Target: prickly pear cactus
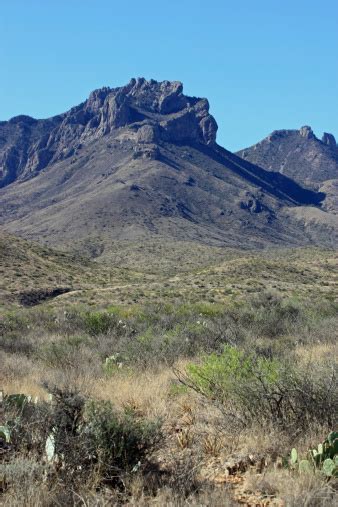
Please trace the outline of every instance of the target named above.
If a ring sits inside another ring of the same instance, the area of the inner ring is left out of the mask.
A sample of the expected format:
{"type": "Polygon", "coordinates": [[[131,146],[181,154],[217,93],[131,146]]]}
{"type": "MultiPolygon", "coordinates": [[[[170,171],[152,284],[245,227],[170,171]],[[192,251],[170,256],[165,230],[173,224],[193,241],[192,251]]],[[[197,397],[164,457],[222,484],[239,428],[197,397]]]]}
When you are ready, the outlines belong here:
{"type": "Polygon", "coordinates": [[[292,468],[296,469],[300,472],[320,471],[322,473],[328,478],[334,477],[338,477],[338,432],[331,432],[325,441],[317,446],[317,449],[310,449],[308,452],[309,459],[299,460],[298,454],[296,449],[292,449],[290,457],[290,464],[292,468]]]}
{"type": "Polygon", "coordinates": [[[28,396],[24,394],[13,394],[11,395],[7,395],[4,400],[4,404],[6,408],[13,407],[17,409],[22,410],[25,405],[31,401],[31,396],[28,396]]]}
{"type": "Polygon", "coordinates": [[[46,457],[48,462],[52,462],[54,460],[55,456],[55,435],[53,430],[48,436],[46,441],[45,448],[46,457]]]}
{"type": "Polygon", "coordinates": [[[329,458],[333,459],[335,457],[334,456],[338,455],[338,432],[331,432],[324,443],[324,447],[325,447],[329,458]]]}
{"type": "Polygon", "coordinates": [[[311,465],[309,461],[304,459],[299,462],[299,464],[298,468],[300,473],[309,473],[313,471],[313,467],[311,465]]]}
{"type": "Polygon", "coordinates": [[[327,477],[331,477],[335,475],[337,475],[337,469],[335,463],[335,461],[329,458],[323,462],[322,471],[327,477]]]}
{"type": "Polygon", "coordinates": [[[291,463],[292,465],[296,465],[296,464],[298,460],[298,454],[296,449],[294,447],[291,451],[291,463]]]}

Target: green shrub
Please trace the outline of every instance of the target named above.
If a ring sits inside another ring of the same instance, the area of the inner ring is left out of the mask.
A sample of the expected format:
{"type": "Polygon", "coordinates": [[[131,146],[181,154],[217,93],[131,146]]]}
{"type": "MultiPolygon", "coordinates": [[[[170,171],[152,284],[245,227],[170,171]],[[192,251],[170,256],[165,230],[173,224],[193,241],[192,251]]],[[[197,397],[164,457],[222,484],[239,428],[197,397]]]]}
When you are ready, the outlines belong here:
{"type": "Polygon", "coordinates": [[[115,326],[116,322],[116,318],[114,315],[103,312],[87,312],[83,317],[85,329],[90,335],[94,336],[102,334],[106,334],[115,326]]]}
{"type": "Polygon", "coordinates": [[[270,360],[246,354],[244,351],[230,345],[225,345],[221,354],[213,353],[204,357],[201,364],[190,364],[187,368],[189,378],[199,390],[210,397],[215,397],[224,404],[228,400],[240,401],[242,398],[237,388],[246,383],[253,383],[256,379],[256,375],[262,375],[270,386],[277,381],[279,376],[279,369],[280,365],[274,360],[270,360]]]}
{"type": "Polygon", "coordinates": [[[331,363],[323,364],[312,363],[303,368],[292,362],[292,357],[288,357],[288,363],[257,356],[252,353],[248,353],[226,344],[222,353],[205,356],[200,364],[190,364],[187,369],[187,377],[181,381],[221,405],[225,414],[230,415],[245,425],[264,420],[277,424],[285,429],[298,431],[314,422],[333,428],[336,414],[338,409],[338,400],[336,395],[337,385],[337,366],[331,363]]]}

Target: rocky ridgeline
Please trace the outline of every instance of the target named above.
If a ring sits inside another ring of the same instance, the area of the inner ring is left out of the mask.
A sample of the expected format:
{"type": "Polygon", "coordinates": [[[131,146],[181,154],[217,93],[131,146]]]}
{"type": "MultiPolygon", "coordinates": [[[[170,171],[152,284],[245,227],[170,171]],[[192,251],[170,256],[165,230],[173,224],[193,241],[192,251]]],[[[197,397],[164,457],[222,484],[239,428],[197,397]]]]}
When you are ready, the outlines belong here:
{"type": "MultiPolygon", "coordinates": [[[[297,130],[290,130],[285,129],[273,131],[268,137],[260,142],[263,143],[267,141],[272,142],[278,140],[282,138],[286,138],[292,136],[299,136],[302,138],[310,140],[312,139],[318,141],[319,140],[315,135],[311,127],[309,126],[304,126],[297,130]]],[[[335,138],[333,134],[328,133],[324,132],[321,141],[324,144],[335,148],[337,146],[335,138]]]]}
{"type": "Polygon", "coordinates": [[[27,179],[48,165],[73,155],[78,148],[89,141],[105,136],[118,129],[131,126],[136,133],[136,139],[139,145],[151,144],[155,147],[139,147],[135,153],[149,154],[150,158],[156,157],[156,145],[162,141],[174,143],[203,143],[211,146],[216,141],[217,123],[209,113],[209,105],[208,100],[184,96],[182,83],[165,81],[161,82],[141,78],[131,80],[126,86],[112,89],[107,87],[93,91],[85,102],[63,114],[46,120],[37,120],[27,116],[19,116],[0,124],[0,186],[5,186],[18,178],[27,179]]]}
{"type": "Polygon", "coordinates": [[[297,130],[275,130],[267,137],[253,146],[241,150],[237,154],[244,159],[265,169],[276,172],[279,172],[291,178],[303,186],[318,190],[324,182],[338,179],[338,150],[335,138],[332,134],[325,132],[320,140],[318,139],[310,126],[304,126],[297,130]]]}

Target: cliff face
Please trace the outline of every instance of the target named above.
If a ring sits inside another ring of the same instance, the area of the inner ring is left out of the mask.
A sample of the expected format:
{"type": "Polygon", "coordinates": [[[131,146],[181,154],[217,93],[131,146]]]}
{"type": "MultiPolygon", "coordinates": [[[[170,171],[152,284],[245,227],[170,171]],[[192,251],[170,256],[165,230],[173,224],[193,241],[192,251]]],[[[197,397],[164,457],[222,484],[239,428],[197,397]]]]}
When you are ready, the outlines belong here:
{"type": "Polygon", "coordinates": [[[49,165],[72,156],[81,146],[106,135],[118,128],[130,126],[137,135],[137,139],[142,143],[165,141],[170,142],[185,142],[212,145],[216,141],[217,123],[209,113],[209,105],[207,100],[184,96],[181,82],[163,82],[149,81],[142,78],[136,80],[132,79],[128,85],[114,89],[104,88],[93,91],[85,102],[65,113],[47,120],[36,120],[27,116],[19,116],[0,124],[0,186],[5,186],[17,179],[24,180],[30,178],[49,165]]]}

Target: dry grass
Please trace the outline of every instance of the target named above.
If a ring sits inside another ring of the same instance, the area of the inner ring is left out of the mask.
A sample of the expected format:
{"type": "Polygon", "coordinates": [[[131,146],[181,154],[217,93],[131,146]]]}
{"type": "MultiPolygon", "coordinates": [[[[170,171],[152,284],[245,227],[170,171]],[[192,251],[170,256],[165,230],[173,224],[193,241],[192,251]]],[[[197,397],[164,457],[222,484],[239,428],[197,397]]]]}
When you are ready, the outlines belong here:
{"type": "MultiPolygon", "coordinates": [[[[176,378],[172,369],[166,368],[161,370],[138,373],[120,371],[108,378],[103,376],[98,379],[78,377],[74,380],[65,370],[62,382],[68,385],[72,382],[90,397],[101,400],[109,400],[120,410],[130,410],[139,417],[153,418],[158,417],[163,421],[164,440],[151,459],[174,477],[184,478],[186,473],[192,483],[191,491],[182,495],[180,478],[175,480],[172,486],[161,486],[154,497],[148,490],[147,478],[135,477],[128,486],[128,505],[152,506],[217,505],[234,505],[231,497],[243,490],[230,486],[220,491],[215,485],[224,472],[224,463],[246,459],[249,455],[254,456],[257,464],[264,460],[262,473],[255,472],[250,468],[243,474],[246,479],[244,493],[249,496],[255,494],[257,498],[270,495],[284,501],[287,506],[333,506],[333,492],[318,475],[307,477],[276,468],[276,464],[295,444],[301,453],[321,440],[328,429],[313,427],[303,436],[293,439],[286,433],[282,433],[272,425],[263,427],[256,425],[240,430],[225,424],[222,415],[214,404],[192,392],[178,393],[172,390],[176,378]],[[198,477],[198,492],[193,489],[198,477]],[[196,479],[189,475],[193,468],[196,479]]],[[[25,494],[18,489],[5,496],[5,505],[47,505],[49,496],[55,502],[53,493],[45,491],[42,485],[35,488],[28,488],[25,494]]],[[[18,381],[8,379],[5,388],[8,392],[24,392],[44,397],[40,382],[47,372],[36,368],[18,381]]],[[[77,493],[79,505],[118,505],[121,499],[112,491],[94,493],[85,488],[77,493]]],[[[186,364],[181,362],[178,366],[182,370],[186,364]]]]}
{"type": "Polygon", "coordinates": [[[285,470],[267,469],[264,473],[259,475],[252,473],[247,474],[244,486],[244,491],[259,496],[274,498],[278,498],[288,507],[332,507],[338,499],[332,484],[325,483],[319,475],[311,474],[295,474],[285,470]]]}
{"type": "Polygon", "coordinates": [[[115,405],[121,408],[132,408],[138,413],[150,418],[155,417],[166,417],[170,411],[171,407],[169,396],[171,383],[175,377],[171,369],[164,369],[160,372],[155,374],[150,371],[142,373],[120,374],[115,375],[108,379],[102,378],[89,388],[88,393],[92,396],[97,399],[109,400],[115,405]]]}
{"type": "Polygon", "coordinates": [[[333,340],[329,343],[320,343],[309,345],[302,346],[298,346],[296,350],[297,357],[300,362],[305,365],[316,360],[320,362],[333,357],[338,357],[338,342],[334,342],[333,340]]]}

